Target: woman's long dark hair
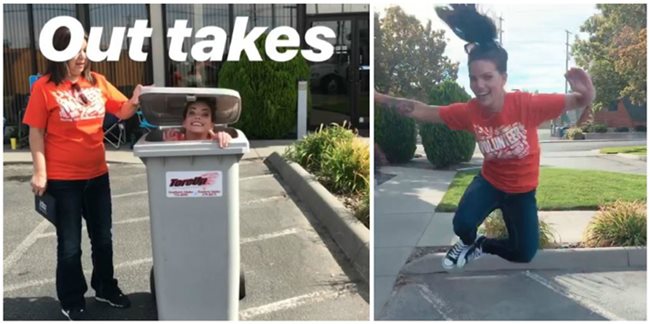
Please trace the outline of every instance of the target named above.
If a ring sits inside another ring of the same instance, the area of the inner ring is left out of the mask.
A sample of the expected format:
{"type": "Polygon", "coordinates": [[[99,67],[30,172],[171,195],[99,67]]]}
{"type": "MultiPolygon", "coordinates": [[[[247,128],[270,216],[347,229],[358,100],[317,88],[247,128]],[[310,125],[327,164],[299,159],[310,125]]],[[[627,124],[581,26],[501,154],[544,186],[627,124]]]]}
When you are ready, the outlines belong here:
{"type": "Polygon", "coordinates": [[[183,119],[186,119],[191,105],[198,102],[202,102],[206,104],[209,108],[211,115],[211,121],[216,124],[216,105],[215,101],[209,98],[199,98],[195,101],[186,103],[183,113],[183,119]]]}
{"type": "Polygon", "coordinates": [[[475,4],[452,4],[447,7],[436,7],[436,11],[438,15],[452,30],[459,37],[468,42],[465,49],[468,53],[468,65],[475,60],[489,60],[495,64],[499,72],[506,73],[508,56],[506,51],[499,44],[496,40],[497,32],[494,22],[488,17],[477,12],[475,4]]]}
{"type": "MultiPolygon", "coordinates": [[[[58,85],[65,80],[68,74],[67,61],[61,62],[57,62],[46,59],[47,65],[45,74],[50,74],[50,81],[54,82],[55,85],[58,85]]],[[[55,32],[53,38],[53,47],[59,51],[64,50],[69,44],[71,40],[71,33],[68,27],[60,27],[55,32]]],[[[90,72],[90,62],[88,59],[86,65],[82,73],[83,77],[92,84],[95,85],[96,83],[90,72]]],[[[84,37],[87,41],[87,36],[84,37]]]]}

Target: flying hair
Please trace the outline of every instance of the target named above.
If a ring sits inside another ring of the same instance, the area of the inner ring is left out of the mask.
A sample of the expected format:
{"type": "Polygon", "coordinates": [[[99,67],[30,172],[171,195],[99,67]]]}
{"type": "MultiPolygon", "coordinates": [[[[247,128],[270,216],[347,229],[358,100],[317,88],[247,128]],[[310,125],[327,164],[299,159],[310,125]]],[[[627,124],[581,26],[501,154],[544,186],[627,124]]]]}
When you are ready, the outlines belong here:
{"type": "Polygon", "coordinates": [[[435,8],[437,14],[450,28],[458,37],[469,43],[464,47],[468,55],[468,66],[472,61],[479,60],[488,60],[493,62],[501,73],[507,73],[507,61],[508,57],[507,53],[496,40],[497,34],[496,26],[492,20],[485,15],[478,12],[475,4],[451,4],[448,6],[443,6],[435,8]]]}

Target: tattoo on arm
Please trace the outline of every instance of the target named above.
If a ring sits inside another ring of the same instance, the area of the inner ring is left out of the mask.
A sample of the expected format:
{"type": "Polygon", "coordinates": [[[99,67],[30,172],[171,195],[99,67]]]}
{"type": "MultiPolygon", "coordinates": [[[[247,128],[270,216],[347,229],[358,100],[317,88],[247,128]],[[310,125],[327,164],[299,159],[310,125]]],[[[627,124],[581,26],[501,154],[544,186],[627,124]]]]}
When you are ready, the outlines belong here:
{"type": "Polygon", "coordinates": [[[402,115],[408,116],[409,115],[415,110],[415,106],[413,102],[409,100],[405,100],[391,99],[389,103],[390,106],[396,108],[398,113],[402,115]]]}

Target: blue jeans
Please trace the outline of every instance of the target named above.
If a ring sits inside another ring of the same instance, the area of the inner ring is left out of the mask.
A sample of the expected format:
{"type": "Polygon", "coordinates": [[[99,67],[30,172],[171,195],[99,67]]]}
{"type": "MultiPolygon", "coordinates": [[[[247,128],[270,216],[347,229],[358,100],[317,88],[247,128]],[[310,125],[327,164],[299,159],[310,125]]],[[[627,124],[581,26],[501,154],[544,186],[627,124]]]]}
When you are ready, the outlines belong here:
{"type": "Polygon", "coordinates": [[[57,294],[62,308],[68,309],[77,306],[85,306],[84,294],[88,289],[83,272],[81,260],[81,239],[82,217],[86,220],[86,225],[92,248],[92,257],[93,270],[91,280],[91,285],[95,291],[112,285],[116,286],[117,282],[114,278],[112,239],[112,210],[110,186],[108,173],[95,178],[86,180],[48,180],[47,190],[56,200],[57,263],[56,274],[56,284],[57,294]]]}
{"type": "Polygon", "coordinates": [[[483,252],[495,254],[509,261],[526,263],[531,261],[535,255],[539,245],[539,227],[535,194],[536,190],[525,193],[515,194],[510,194],[499,190],[493,186],[479,174],[474,178],[461,199],[453,220],[454,231],[466,245],[474,242],[477,236],[477,229],[491,212],[497,208],[501,209],[508,233],[508,239],[486,239],[483,244],[483,252]]]}

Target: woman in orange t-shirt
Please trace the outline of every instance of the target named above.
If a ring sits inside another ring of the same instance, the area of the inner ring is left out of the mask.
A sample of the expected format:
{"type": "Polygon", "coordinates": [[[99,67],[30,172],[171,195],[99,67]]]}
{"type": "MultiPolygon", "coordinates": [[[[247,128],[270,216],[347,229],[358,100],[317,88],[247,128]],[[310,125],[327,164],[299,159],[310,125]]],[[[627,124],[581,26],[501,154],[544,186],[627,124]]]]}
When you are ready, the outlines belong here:
{"type": "MultiPolygon", "coordinates": [[[[131,100],[127,98],[101,75],[90,71],[90,63],[85,55],[86,40],[81,51],[67,62],[48,61],[46,73],[34,84],[23,122],[30,126],[29,140],[34,168],[31,184],[34,194],[43,195],[45,191],[54,197],[56,205],[57,258],[56,287],[62,313],[69,319],[83,319],[85,308],[84,295],[88,288],[84,277],[81,260],[81,236],[82,216],[86,221],[87,229],[91,241],[93,270],[90,284],[96,293],[96,299],[116,307],[125,308],[131,306],[128,297],[122,293],[114,276],[113,254],[111,229],[112,223],[111,197],[108,170],[105,158],[102,126],[105,113],[109,112],[121,119],[127,119],[132,116],[137,108],[141,85],[135,87],[131,100]]],[[[55,31],[53,38],[54,48],[60,51],[68,47],[72,36],[68,28],[61,27],[55,31]]]]}
{"type": "Polygon", "coordinates": [[[375,101],[394,108],[403,115],[425,122],[446,124],[451,129],[468,131],[473,134],[484,157],[481,173],[475,177],[464,193],[453,219],[453,228],[460,240],[449,249],[442,263],[444,269],[462,268],[466,263],[479,257],[483,253],[495,254],[512,262],[530,262],[538,250],[539,230],[535,193],[538,183],[540,156],[537,128],[544,121],[556,118],[565,111],[588,107],[595,97],[595,91],[589,76],[584,70],[571,68],[565,75],[573,91],[568,94],[532,94],[521,92],[505,92],[504,88],[507,78],[507,53],[496,41],[496,27],[492,20],[476,11],[475,5],[451,5],[451,9],[439,6],[437,13],[459,37],[468,42],[465,49],[468,54],[470,86],[475,98],[466,103],[457,103],[442,107],[429,105],[416,101],[375,93],[375,101]],[[500,208],[508,231],[508,239],[500,240],[477,236],[477,228],[491,212],[500,208]]]}

